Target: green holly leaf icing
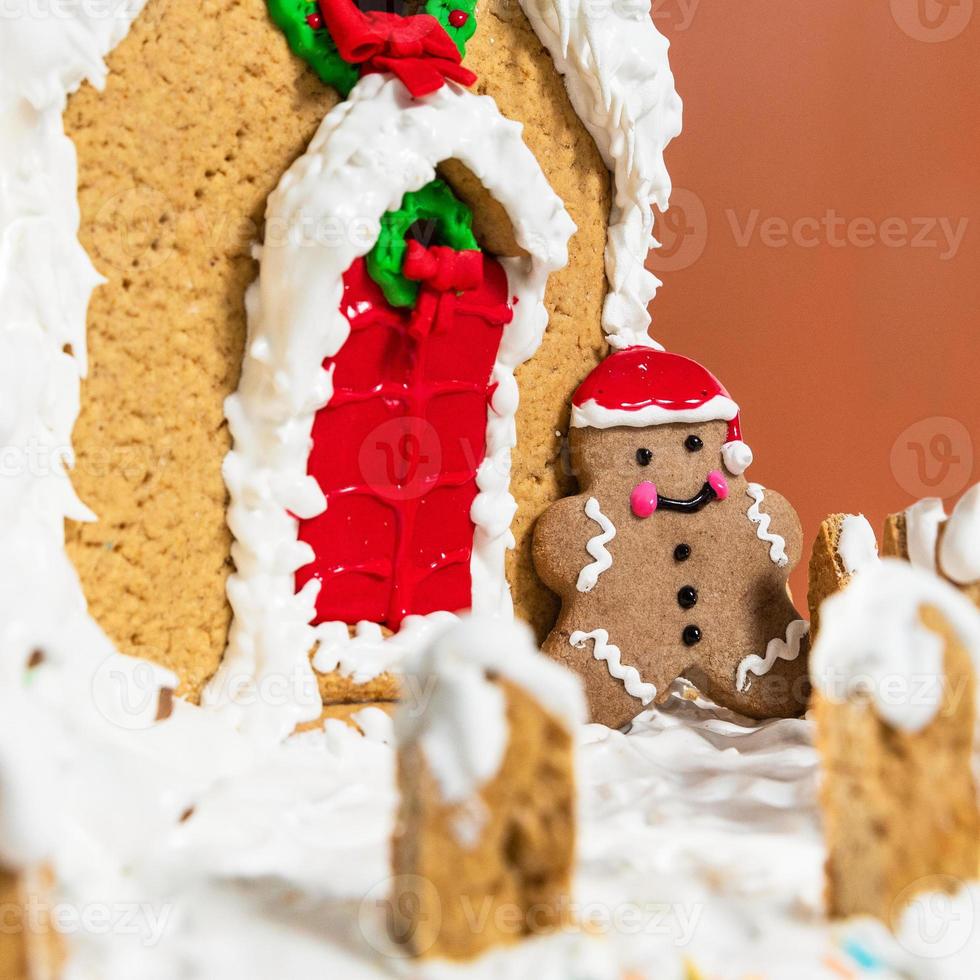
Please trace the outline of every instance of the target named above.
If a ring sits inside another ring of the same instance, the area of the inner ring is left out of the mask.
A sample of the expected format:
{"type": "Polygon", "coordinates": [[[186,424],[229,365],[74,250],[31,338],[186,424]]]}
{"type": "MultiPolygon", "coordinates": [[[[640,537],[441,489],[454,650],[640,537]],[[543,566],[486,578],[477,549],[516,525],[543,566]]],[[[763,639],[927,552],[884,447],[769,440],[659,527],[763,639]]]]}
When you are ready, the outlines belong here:
{"type": "Polygon", "coordinates": [[[271,17],[283,31],[293,52],[308,63],[324,83],[336,89],[345,98],[361,76],[358,68],[346,62],[341,58],[329,33],[325,28],[315,29],[308,24],[307,17],[320,12],[316,0],[268,0],[268,6],[271,17]]]}
{"type": "MultiPolygon", "coordinates": [[[[292,51],[310,65],[322,81],[334,88],[345,98],[361,76],[358,67],[345,62],[341,57],[326,27],[315,29],[308,22],[309,16],[320,13],[316,0],[267,0],[270,16],[285,34],[292,51]]],[[[466,43],[472,38],[477,28],[476,11],[477,0],[429,0],[422,9],[440,22],[460,52],[464,57],[466,43]],[[467,20],[459,27],[453,26],[453,19],[460,19],[464,13],[467,20]]],[[[351,0],[332,0],[332,2],[351,2],[351,0]]]]}
{"type": "Polygon", "coordinates": [[[419,284],[402,276],[402,269],[407,249],[406,237],[412,225],[417,222],[432,221],[434,225],[433,241],[424,243],[444,245],[459,251],[480,249],[472,230],[472,215],[468,207],[456,197],[444,181],[436,179],[416,192],[406,193],[398,210],[388,212],[381,218],[381,229],[378,240],[366,259],[367,270],[372,279],[378,284],[390,304],[399,307],[413,307],[418,296],[419,284]]]}
{"type": "Polygon", "coordinates": [[[424,7],[425,12],[435,17],[442,25],[454,42],[461,55],[465,56],[467,43],[475,34],[477,27],[476,10],[477,0],[428,0],[424,7]],[[453,13],[466,14],[466,22],[460,27],[454,27],[452,21],[453,13]]]}

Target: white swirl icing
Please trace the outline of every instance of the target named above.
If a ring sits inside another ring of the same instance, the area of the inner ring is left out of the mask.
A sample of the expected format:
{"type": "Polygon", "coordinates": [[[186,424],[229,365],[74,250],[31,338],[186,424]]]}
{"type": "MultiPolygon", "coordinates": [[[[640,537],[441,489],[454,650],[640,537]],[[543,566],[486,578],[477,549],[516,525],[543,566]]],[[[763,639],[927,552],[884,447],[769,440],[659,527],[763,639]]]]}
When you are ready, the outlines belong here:
{"type": "Polygon", "coordinates": [[[589,640],[593,640],[593,656],[598,660],[605,662],[611,676],[618,680],[622,681],[628,693],[645,705],[654,700],[658,692],[655,684],[644,682],[637,668],[623,664],[621,649],[609,642],[609,634],[604,628],[588,632],[574,631],[569,638],[570,645],[578,649],[584,649],[589,640]]]}
{"type": "Polygon", "coordinates": [[[935,718],[945,692],[943,663],[945,644],[941,636],[924,626],[919,615],[923,607],[934,607],[940,611],[971,655],[980,673],[980,613],[962,593],[932,573],[896,559],[885,559],[861,572],[847,589],[827,599],[821,609],[821,627],[810,656],[810,673],[815,686],[831,700],[841,702],[857,694],[872,697],[880,717],[897,728],[919,731],[935,718]]]}
{"type": "Polygon", "coordinates": [[[560,0],[519,0],[526,14],[565,80],[571,103],[594,139],[614,178],[614,196],[606,253],[606,269],[610,287],[605,303],[603,326],[613,348],[637,345],[661,347],[647,335],[651,321],[648,306],[661,282],[645,266],[650,249],[659,245],[653,237],[653,204],[662,212],[667,209],[671,183],[662,155],[667,145],[681,130],[682,103],[677,94],[668,60],[668,42],[653,25],[650,0],[560,0]]]}
{"type": "Polygon", "coordinates": [[[580,571],[577,581],[577,590],[581,592],[590,592],[596,585],[601,574],[612,566],[613,559],[606,545],[615,538],[617,532],[612,522],[602,511],[597,498],[591,497],[585,505],[585,514],[600,526],[600,533],[592,537],[586,544],[586,550],[594,560],[580,571]]]}
{"type": "Polygon", "coordinates": [[[843,520],[838,540],[837,552],[848,575],[854,575],[864,568],[876,563],[879,556],[876,536],[868,520],[862,515],[846,515],[843,520]]]}
{"type": "Polygon", "coordinates": [[[908,559],[913,565],[937,572],[937,546],[940,526],[946,521],[947,517],[942,500],[937,498],[926,498],[914,504],[905,511],[905,519],[908,559]]]}
{"type": "Polygon", "coordinates": [[[736,682],[737,689],[742,692],[748,689],[750,682],[749,674],[760,676],[768,674],[779,660],[794,661],[800,656],[803,638],[809,633],[810,627],[808,621],[796,620],[788,623],[785,638],[776,637],[769,641],[764,657],[753,653],[741,661],[737,669],[736,682]]]}
{"type": "MultiPolygon", "coordinates": [[[[376,242],[382,214],[400,206],[404,194],[433,180],[438,163],[454,158],[466,165],[511,217],[516,238],[529,257],[503,260],[514,305],[514,320],[506,327],[490,381],[496,390],[488,412],[486,457],[477,472],[478,493],[470,514],[476,526],[471,564],[474,611],[508,616],[512,608],[503,564],[516,504],[509,491],[510,453],[515,444],[518,395],[514,372],[539,346],[549,319],[543,301],[548,275],[567,263],[567,243],[575,227],[521,137],[521,125],[504,118],[491,98],[477,96],[450,84],[422,100],[411,100],[398,80],[370,74],[326,117],[305,154],[291,166],[268,201],[267,225],[277,236],[259,251],[260,276],[247,295],[249,334],[240,387],[226,403],[234,444],[223,468],[230,495],[229,523],[236,539],[233,551],[236,569],[227,586],[235,617],[224,662],[207,693],[208,702],[224,705],[247,724],[268,725],[280,736],[320,710],[306,657],[317,637],[311,625],[319,582],[312,581],[296,595],[293,573],[313,558],[310,546],[297,540],[297,517],[313,517],[326,506],[317,482],[306,473],[313,416],[332,396],[331,378],[320,364],[341,349],[351,330],[340,309],[343,273],[376,242]],[[236,704],[236,679],[258,682],[275,675],[301,678],[291,706],[271,711],[255,698],[247,710],[236,704]]],[[[321,657],[344,667],[353,662],[353,650],[337,652],[340,630],[329,634],[331,653],[321,657]]],[[[405,641],[403,637],[376,659],[377,671],[391,667],[405,641]]],[[[357,663],[355,670],[365,680],[368,667],[357,663]]]]}
{"type": "Polygon", "coordinates": [[[940,563],[944,574],[960,585],[969,585],[980,581],[980,483],[965,493],[955,507],[946,525],[940,549],[940,563]]]}
{"type": "Polygon", "coordinates": [[[764,501],[764,487],[756,483],[748,483],[746,494],[754,500],[747,512],[748,519],[757,526],[756,534],[759,539],[771,545],[769,552],[771,560],[778,566],[784,567],[790,562],[786,550],[785,539],[780,535],[770,532],[771,515],[764,513],[761,508],[764,501]]]}

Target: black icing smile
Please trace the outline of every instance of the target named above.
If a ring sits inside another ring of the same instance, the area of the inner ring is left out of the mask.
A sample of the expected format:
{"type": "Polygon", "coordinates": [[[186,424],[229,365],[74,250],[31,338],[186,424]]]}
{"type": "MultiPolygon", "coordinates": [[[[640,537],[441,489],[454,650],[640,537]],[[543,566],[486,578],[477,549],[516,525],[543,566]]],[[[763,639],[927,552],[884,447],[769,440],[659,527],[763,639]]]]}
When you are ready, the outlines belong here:
{"type": "Polygon", "coordinates": [[[663,496],[658,493],[657,498],[657,509],[673,511],[683,513],[696,513],[713,500],[718,499],[718,494],[709,482],[705,482],[701,490],[694,496],[687,499],[677,499],[663,496]]]}

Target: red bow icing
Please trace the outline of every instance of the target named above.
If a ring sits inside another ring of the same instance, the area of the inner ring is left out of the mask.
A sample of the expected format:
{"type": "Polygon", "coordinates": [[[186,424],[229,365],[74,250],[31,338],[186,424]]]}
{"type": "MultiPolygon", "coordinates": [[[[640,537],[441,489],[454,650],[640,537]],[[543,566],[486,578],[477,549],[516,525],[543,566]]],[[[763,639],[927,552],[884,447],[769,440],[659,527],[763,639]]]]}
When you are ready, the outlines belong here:
{"type": "Polygon", "coordinates": [[[436,18],[428,14],[405,16],[383,12],[361,12],[352,0],[319,0],[319,6],[326,26],[342,58],[349,63],[359,65],[362,75],[374,72],[391,72],[402,81],[413,97],[418,98],[436,91],[449,79],[468,86],[476,82],[476,74],[461,65],[462,56],[443,26],[436,18]]]}
{"type": "Polygon", "coordinates": [[[407,251],[402,270],[405,278],[419,282],[425,282],[439,292],[451,290],[460,292],[478,287],[483,282],[483,253],[477,250],[456,251],[444,246],[434,246],[427,248],[415,239],[407,242],[407,251]]]}

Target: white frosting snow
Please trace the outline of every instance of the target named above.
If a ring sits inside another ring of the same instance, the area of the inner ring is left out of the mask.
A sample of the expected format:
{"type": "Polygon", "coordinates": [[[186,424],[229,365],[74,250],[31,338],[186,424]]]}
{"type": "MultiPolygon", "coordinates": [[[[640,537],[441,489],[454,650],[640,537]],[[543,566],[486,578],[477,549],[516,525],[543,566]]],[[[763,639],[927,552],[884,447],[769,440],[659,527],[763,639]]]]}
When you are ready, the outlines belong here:
{"type": "Polygon", "coordinates": [[[621,348],[634,345],[661,346],[647,336],[651,318],[647,308],[661,282],[645,267],[650,248],[659,246],[653,236],[653,204],[662,212],[667,209],[671,183],[663,158],[665,147],[681,130],[682,103],[677,94],[668,59],[668,42],[653,25],[650,0],[520,0],[521,5],[565,80],[571,103],[594,139],[614,179],[614,196],[606,253],[606,271],[610,286],[602,321],[611,346],[621,348]]]}
{"type": "Polygon", "coordinates": [[[609,641],[609,633],[604,629],[597,629],[589,632],[579,631],[572,632],[569,638],[570,644],[577,649],[584,649],[589,640],[593,641],[593,656],[598,660],[605,662],[611,676],[623,682],[625,688],[632,697],[636,698],[645,706],[655,699],[658,690],[655,685],[644,681],[636,668],[623,663],[621,650],[609,641]]]}
{"type": "MultiPolygon", "coordinates": [[[[341,349],[351,329],[340,309],[344,272],[376,243],[382,214],[399,207],[406,192],[419,189],[436,177],[436,165],[449,158],[463,162],[510,216],[517,240],[529,257],[502,260],[514,301],[512,322],[506,327],[490,381],[496,388],[488,412],[486,457],[477,473],[478,494],[470,512],[476,526],[471,564],[474,611],[506,616],[512,611],[504,567],[505,550],[514,543],[509,527],[517,506],[509,491],[510,453],[516,442],[515,416],[519,398],[514,372],[539,346],[549,319],[543,301],[549,274],[567,264],[567,244],[575,226],[521,138],[521,125],[503,117],[493,101],[449,84],[422,100],[412,100],[398,80],[370,74],[326,117],[305,154],[291,166],[268,201],[267,226],[277,237],[258,251],[261,274],[247,295],[249,334],[239,391],[228,399],[226,412],[235,442],[223,468],[231,499],[229,515],[236,569],[227,588],[235,617],[224,662],[207,693],[208,702],[224,705],[245,723],[269,728],[280,736],[320,711],[307,657],[317,635],[311,626],[319,583],[313,579],[296,595],[293,573],[313,559],[311,547],[297,539],[298,521],[322,513],[326,501],[307,467],[313,416],[332,396],[331,378],[321,362],[341,349]],[[245,708],[237,692],[244,679],[248,695],[268,677],[299,678],[288,686],[297,692],[291,703],[274,709],[252,696],[245,708]]],[[[319,633],[330,646],[316,663],[353,669],[363,681],[372,668],[344,649],[340,627],[319,633]]],[[[414,630],[390,645],[370,637],[384,651],[370,661],[377,672],[392,667],[414,630]]]]}
{"type": "Polygon", "coordinates": [[[581,592],[590,592],[596,585],[601,574],[612,566],[613,559],[606,545],[616,537],[616,529],[612,522],[602,511],[597,498],[591,497],[585,505],[585,514],[600,526],[600,533],[592,537],[586,544],[586,550],[594,560],[580,571],[577,581],[577,590],[581,592]]]}
{"type": "Polygon", "coordinates": [[[764,657],[754,654],[748,656],[741,661],[737,669],[736,686],[739,691],[747,690],[751,681],[749,675],[762,676],[768,674],[779,660],[794,661],[800,656],[803,638],[809,634],[809,623],[802,620],[794,620],[788,625],[785,638],[776,637],[769,641],[764,657]]]}
{"type": "Polygon", "coordinates": [[[566,723],[570,732],[586,720],[584,697],[578,677],[540,653],[529,628],[524,623],[474,616],[462,618],[447,629],[409,667],[407,679],[413,682],[396,715],[396,731],[401,745],[419,744],[439,785],[445,802],[457,804],[469,800],[498,773],[511,738],[505,694],[492,675],[502,676],[532,695],[545,710],[566,723]]]}
{"type": "Polygon", "coordinates": [[[879,556],[877,539],[871,525],[863,515],[846,515],[843,520],[838,540],[838,553],[847,575],[852,575],[877,562],[879,556]]]}
{"type": "Polygon", "coordinates": [[[980,581],[980,483],[965,493],[955,507],[946,525],[939,556],[943,572],[952,580],[962,585],[967,585],[980,581]]]}
{"type": "Polygon", "coordinates": [[[914,732],[922,729],[934,719],[944,696],[944,639],[923,624],[919,615],[924,607],[935,607],[945,617],[971,655],[980,674],[980,613],[964,595],[937,576],[897,559],[883,559],[876,565],[864,569],[845,590],[828,598],[821,609],[821,628],[810,655],[810,673],[815,686],[828,698],[839,703],[853,696],[870,696],[881,718],[894,726],[914,732]]]}
{"type": "Polygon", "coordinates": [[[909,507],[905,512],[906,533],[908,557],[912,564],[929,570],[933,572],[937,572],[937,546],[940,526],[945,523],[947,516],[942,500],[937,498],[926,498],[909,507]]]}
{"type": "Polygon", "coordinates": [[[790,562],[786,550],[785,539],[780,535],[770,532],[771,516],[761,510],[764,500],[764,487],[756,483],[748,483],[746,494],[754,500],[747,512],[747,516],[751,522],[757,525],[757,537],[770,545],[769,553],[771,559],[777,566],[784,567],[790,562]]]}

